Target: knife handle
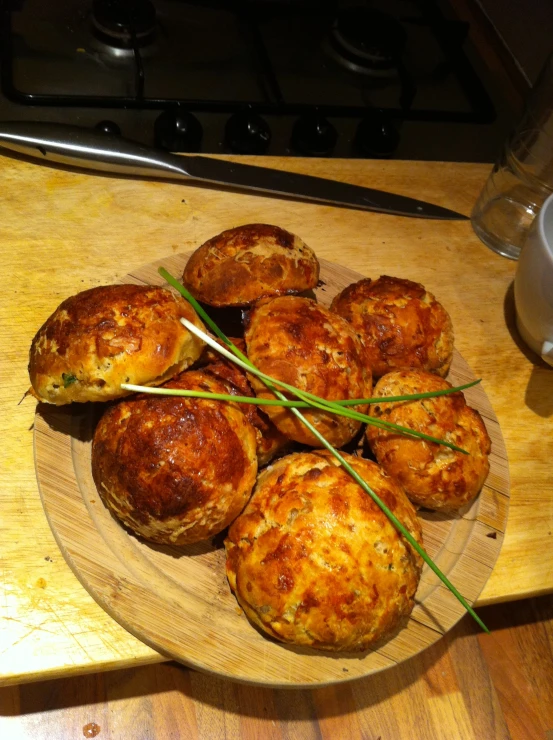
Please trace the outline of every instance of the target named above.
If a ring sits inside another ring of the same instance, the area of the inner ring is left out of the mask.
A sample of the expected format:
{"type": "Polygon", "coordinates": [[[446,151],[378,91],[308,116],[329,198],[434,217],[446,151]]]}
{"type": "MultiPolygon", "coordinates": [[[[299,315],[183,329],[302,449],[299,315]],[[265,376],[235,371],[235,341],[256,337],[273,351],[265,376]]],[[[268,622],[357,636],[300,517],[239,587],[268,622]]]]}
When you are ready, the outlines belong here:
{"type": "Polygon", "coordinates": [[[65,124],[38,122],[8,122],[0,125],[0,146],[40,159],[45,163],[57,163],[105,172],[152,177],[161,176],[187,180],[189,176],[185,167],[186,157],[177,156],[133,142],[117,135],[65,124]]]}

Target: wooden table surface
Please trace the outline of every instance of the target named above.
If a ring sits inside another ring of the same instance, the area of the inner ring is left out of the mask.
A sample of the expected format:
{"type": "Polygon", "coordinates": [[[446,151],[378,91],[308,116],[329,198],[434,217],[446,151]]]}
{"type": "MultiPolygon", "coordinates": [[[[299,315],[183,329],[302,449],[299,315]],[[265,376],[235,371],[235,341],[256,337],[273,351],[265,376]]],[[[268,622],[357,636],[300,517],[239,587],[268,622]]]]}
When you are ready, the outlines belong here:
{"type": "Polygon", "coordinates": [[[240,684],[200,673],[171,662],[0,688],[0,737],[10,740],[73,740],[96,736],[101,740],[551,740],[553,733],[553,594],[512,603],[507,611],[501,603],[478,609],[492,633],[485,635],[467,615],[441,640],[412,659],[385,672],[352,682],[314,689],[278,690],[240,684]]]}
{"type": "MultiPolygon", "coordinates": [[[[62,557],[43,513],[35,476],[32,442],[35,401],[23,396],[28,387],[27,365],[29,344],[36,330],[64,298],[81,290],[117,280],[135,268],[173,254],[189,251],[225,228],[248,222],[275,223],[299,235],[322,257],[374,278],[385,273],[422,282],[449,309],[455,330],[457,348],[482,382],[503,430],[509,460],[511,500],[507,532],[500,558],[477,604],[483,605],[547,593],[553,590],[553,494],[551,417],[553,413],[553,371],[522,346],[514,327],[512,285],[516,264],[491,252],[474,236],[469,221],[434,221],[382,215],[187,186],[89,175],[44,167],[4,157],[0,161],[1,214],[0,241],[3,269],[0,333],[2,462],[0,473],[2,625],[0,683],[5,685],[164,661],[163,657],[136,639],[109,617],[83,588],[62,557]]],[[[490,168],[485,165],[444,163],[274,159],[262,161],[266,165],[319,175],[414,196],[469,214],[490,168]]]]}

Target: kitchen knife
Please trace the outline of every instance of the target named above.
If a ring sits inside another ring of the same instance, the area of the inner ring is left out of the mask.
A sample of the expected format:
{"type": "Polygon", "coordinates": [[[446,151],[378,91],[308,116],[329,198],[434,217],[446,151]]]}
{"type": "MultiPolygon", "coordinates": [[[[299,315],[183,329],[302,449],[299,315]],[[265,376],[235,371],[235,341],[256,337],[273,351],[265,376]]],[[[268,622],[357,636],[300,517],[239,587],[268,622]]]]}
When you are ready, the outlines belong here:
{"type": "Polygon", "coordinates": [[[445,208],[404,196],[327,179],[195,155],[175,155],[128,140],[120,136],[82,127],[44,122],[6,122],[0,124],[0,146],[11,150],[38,158],[44,163],[58,163],[105,172],[146,177],[172,178],[274,195],[396,215],[438,219],[462,220],[468,217],[445,208]]]}

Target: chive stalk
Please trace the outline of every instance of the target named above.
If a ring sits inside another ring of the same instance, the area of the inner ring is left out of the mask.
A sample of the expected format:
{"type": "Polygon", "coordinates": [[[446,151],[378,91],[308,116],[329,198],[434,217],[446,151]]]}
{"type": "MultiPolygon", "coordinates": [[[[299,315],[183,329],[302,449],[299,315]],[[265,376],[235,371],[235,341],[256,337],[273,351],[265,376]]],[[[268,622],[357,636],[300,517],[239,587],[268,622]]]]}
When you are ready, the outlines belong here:
{"type": "MultiPolygon", "coordinates": [[[[489,634],[487,627],[461,594],[401,522],[385,504],[366,482],[343,457],[305,417],[297,407],[290,407],[291,411],[335,458],[380,508],[395,528],[400,532],[428,566],[451,592],[482,629],[489,634]]],[[[159,268],[159,273],[189,301],[203,320],[229,348],[234,356],[209,337],[184,320],[185,325],[196,333],[200,333],[204,339],[209,339],[209,344],[233,361],[239,360],[240,365],[245,365],[248,372],[256,372],[270,390],[283,402],[287,401],[286,397],[273,384],[273,379],[259,372],[251,362],[226,336],[187,290],[163,268],[159,268]]],[[[307,395],[290,386],[291,392],[300,396],[307,395]]],[[[282,382],[276,381],[280,387],[287,387],[282,382]]],[[[378,400],[384,402],[390,399],[382,398],[378,400]]]]}
{"type": "Polygon", "coordinates": [[[440,439],[415,430],[388,422],[382,419],[377,419],[349,408],[339,406],[319,398],[272,377],[262,372],[249,361],[247,357],[236,348],[236,352],[241,354],[233,353],[221,346],[215,340],[186,319],[181,319],[182,324],[191,332],[225,357],[246,371],[259,377],[278,398],[285,399],[284,395],[275,393],[275,387],[282,388],[297,396],[300,400],[305,401],[312,407],[327,413],[334,413],[358,421],[384,429],[400,432],[407,436],[411,436],[448,447],[464,454],[468,454],[465,450],[446,440],[440,439]]]}
{"type": "Polygon", "coordinates": [[[374,399],[350,399],[343,401],[329,401],[268,376],[257,369],[241,351],[226,336],[187,289],[180,283],[164,268],[160,267],[158,271],[161,276],[185,298],[214,333],[232,352],[221,347],[216,341],[202,333],[193,325],[184,319],[180,320],[189,330],[201,338],[214,349],[249,372],[256,375],[262,380],[273,384],[290,392],[312,407],[314,406],[320,410],[341,415],[365,423],[399,432],[404,434],[448,447],[463,454],[469,454],[465,450],[446,440],[442,440],[415,430],[393,424],[382,419],[377,419],[352,409],[347,408],[351,405],[364,405],[368,403],[414,400],[450,394],[472,386],[481,381],[477,380],[459,387],[431,392],[393,397],[378,397],[374,399]],[[349,414],[342,409],[346,407],[349,414]]]}

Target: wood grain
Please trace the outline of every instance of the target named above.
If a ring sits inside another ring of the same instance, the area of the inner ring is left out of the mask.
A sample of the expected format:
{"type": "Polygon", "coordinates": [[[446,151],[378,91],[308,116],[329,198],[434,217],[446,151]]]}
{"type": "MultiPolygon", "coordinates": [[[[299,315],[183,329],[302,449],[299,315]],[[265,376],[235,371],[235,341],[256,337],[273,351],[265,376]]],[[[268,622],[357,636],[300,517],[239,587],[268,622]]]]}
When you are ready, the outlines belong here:
{"type": "MultiPolygon", "coordinates": [[[[376,650],[358,654],[337,655],[286,646],[267,639],[250,626],[231,593],[225,575],[225,554],[220,538],[183,548],[152,546],[123,529],[104,506],[92,480],[90,457],[92,436],[98,416],[98,406],[74,404],[68,408],[39,405],[35,422],[35,455],[38,482],[45,512],[65,559],[94,598],[124,627],[160,652],[200,670],[249,683],[281,687],[313,686],[344,682],[394,666],[434,643],[464,615],[464,608],[426,565],[423,570],[413,612],[406,628],[376,650]]],[[[483,589],[498,556],[507,522],[509,487],[505,449],[499,425],[481,385],[467,390],[467,402],[480,411],[492,439],[489,477],[478,498],[455,516],[426,512],[421,515],[426,551],[471,604],[483,589]]],[[[347,268],[321,260],[321,285],[315,291],[318,301],[328,306],[337,292],[363,277],[347,268]]],[[[189,255],[180,255],[139,268],[123,279],[146,284],[166,284],[157,271],[161,265],[176,277],[181,276],[189,255]]],[[[453,385],[465,384],[475,378],[457,351],[448,378],[453,385]]]]}
{"type": "MultiPolygon", "coordinates": [[[[30,342],[37,329],[63,299],[83,289],[113,282],[142,265],[193,249],[210,237],[239,223],[264,222],[277,224],[300,235],[321,257],[372,277],[387,273],[420,281],[445,304],[453,319],[458,351],[479,378],[501,425],[507,451],[511,488],[508,528],[498,561],[477,603],[482,605],[551,592],[553,581],[553,489],[551,473],[553,454],[553,372],[521,344],[514,323],[512,284],[516,264],[491,252],[475,237],[469,223],[402,218],[162,182],[148,182],[89,175],[40,166],[15,159],[0,158],[1,211],[0,236],[3,276],[0,286],[0,509],[2,513],[0,612],[2,620],[0,683],[16,683],[162,661],[164,657],[123,629],[91,598],[62,558],[43,511],[36,480],[32,443],[35,403],[31,398],[21,400],[28,386],[27,365],[30,342]]],[[[490,164],[266,158],[262,164],[415,196],[469,214],[490,169],[490,164]]],[[[243,159],[255,165],[255,157],[243,159]]]]}
{"type": "Polygon", "coordinates": [[[411,660],[384,673],[330,687],[289,691],[248,686],[202,674],[171,663],[0,689],[0,737],[21,740],[74,740],[96,730],[98,740],[215,740],[393,740],[548,740],[553,734],[553,596],[513,603],[507,611],[499,605],[478,610],[492,630],[491,636],[477,632],[469,617],[463,618],[445,638],[411,660]]]}

